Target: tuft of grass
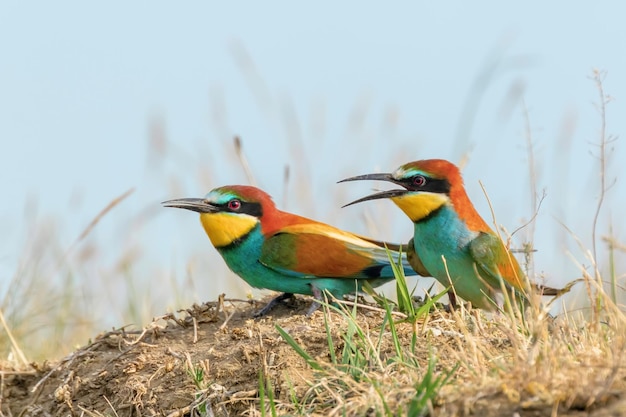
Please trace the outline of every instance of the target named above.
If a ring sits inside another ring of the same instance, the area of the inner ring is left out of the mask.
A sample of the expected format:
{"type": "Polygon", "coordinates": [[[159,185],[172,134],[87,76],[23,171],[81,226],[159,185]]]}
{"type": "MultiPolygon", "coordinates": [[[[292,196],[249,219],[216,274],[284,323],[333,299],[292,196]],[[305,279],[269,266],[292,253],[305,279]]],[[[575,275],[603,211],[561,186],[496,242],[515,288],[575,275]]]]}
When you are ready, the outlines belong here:
{"type": "MultiPolygon", "coordinates": [[[[310,388],[304,397],[297,400],[299,410],[317,405],[316,410],[321,413],[320,406],[331,412],[341,410],[340,414],[355,415],[366,411],[385,416],[406,415],[426,415],[432,409],[434,401],[442,388],[449,383],[457,368],[458,364],[447,370],[440,370],[437,364],[437,356],[431,351],[427,366],[420,365],[421,353],[416,350],[418,337],[416,333],[417,309],[411,319],[409,340],[404,336],[407,332],[399,332],[397,326],[407,321],[395,322],[391,304],[382,297],[384,307],[381,325],[378,330],[365,328],[359,324],[359,314],[356,303],[350,310],[343,305],[335,306],[323,302],[323,312],[329,361],[314,358],[282,328],[276,324],[275,328],[285,341],[314,371],[315,379],[309,382],[310,388]],[[332,319],[341,321],[343,330],[340,334],[335,336],[330,323],[332,319]],[[373,402],[371,395],[376,395],[373,402]]],[[[404,294],[410,294],[404,280],[404,288],[400,288],[404,294]]],[[[430,305],[424,308],[426,312],[430,309],[430,305]]]]}
{"type": "Polygon", "coordinates": [[[190,405],[185,408],[191,415],[195,415],[201,417],[209,417],[215,415],[211,403],[211,399],[215,397],[215,392],[219,391],[219,387],[212,381],[208,379],[210,372],[208,362],[202,361],[193,366],[191,359],[188,353],[186,356],[185,369],[196,389],[194,396],[194,400],[190,405]]]}
{"type": "Polygon", "coordinates": [[[438,394],[440,389],[447,385],[458,368],[458,364],[453,368],[442,373],[436,373],[436,361],[435,357],[432,353],[429,359],[427,368],[425,373],[421,380],[417,381],[415,385],[415,396],[411,398],[406,407],[406,415],[413,416],[421,416],[431,412],[432,408],[432,401],[438,394]]]}

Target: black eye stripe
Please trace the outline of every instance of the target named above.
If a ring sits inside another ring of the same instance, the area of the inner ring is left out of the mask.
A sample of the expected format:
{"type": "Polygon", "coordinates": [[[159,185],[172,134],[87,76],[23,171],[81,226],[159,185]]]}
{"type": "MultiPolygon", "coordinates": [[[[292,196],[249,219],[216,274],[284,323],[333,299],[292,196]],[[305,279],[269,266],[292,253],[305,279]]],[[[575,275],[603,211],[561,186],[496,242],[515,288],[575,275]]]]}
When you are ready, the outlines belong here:
{"type": "Polygon", "coordinates": [[[405,187],[407,190],[416,191],[420,191],[444,194],[449,194],[450,190],[450,183],[445,179],[439,179],[427,177],[423,175],[416,175],[407,178],[401,181],[401,185],[405,187]],[[416,177],[422,177],[426,181],[418,181],[416,177]],[[423,185],[417,185],[416,181],[421,182],[423,185]]]}
{"type": "Polygon", "coordinates": [[[262,207],[260,203],[252,202],[247,202],[242,200],[238,200],[240,203],[240,207],[237,209],[232,209],[228,206],[233,200],[227,201],[229,202],[214,205],[224,212],[242,213],[251,215],[257,217],[261,217],[263,212],[262,207]]]}

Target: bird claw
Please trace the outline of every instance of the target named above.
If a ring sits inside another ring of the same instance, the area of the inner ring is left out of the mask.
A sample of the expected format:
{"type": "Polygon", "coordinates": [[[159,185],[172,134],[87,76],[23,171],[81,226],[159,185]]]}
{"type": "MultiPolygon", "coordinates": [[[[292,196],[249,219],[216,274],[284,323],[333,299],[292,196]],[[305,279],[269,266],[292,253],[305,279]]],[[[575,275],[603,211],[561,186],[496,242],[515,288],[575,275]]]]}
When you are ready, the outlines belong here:
{"type": "Polygon", "coordinates": [[[314,285],[310,283],[312,294],[315,299],[307,310],[305,314],[306,317],[311,317],[316,310],[320,307],[321,303],[323,301],[322,291],[314,285]]]}
{"type": "Polygon", "coordinates": [[[270,312],[277,304],[283,301],[294,297],[294,293],[282,293],[271,300],[260,310],[253,314],[253,318],[259,318],[264,316],[270,312]]]}
{"type": "Polygon", "coordinates": [[[318,310],[321,304],[319,302],[315,301],[313,301],[310,306],[307,310],[305,314],[305,315],[307,318],[312,316],[314,312],[318,310]]]}

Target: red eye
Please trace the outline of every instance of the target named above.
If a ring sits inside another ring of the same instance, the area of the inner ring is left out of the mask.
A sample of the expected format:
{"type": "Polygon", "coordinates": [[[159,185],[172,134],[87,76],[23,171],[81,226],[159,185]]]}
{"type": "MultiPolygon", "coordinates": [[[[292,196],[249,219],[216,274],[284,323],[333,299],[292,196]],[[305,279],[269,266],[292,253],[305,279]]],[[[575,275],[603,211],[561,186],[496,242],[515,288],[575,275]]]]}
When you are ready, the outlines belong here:
{"type": "Polygon", "coordinates": [[[241,206],[241,202],[239,200],[235,199],[228,202],[228,207],[229,209],[234,211],[239,210],[241,206]]]}
{"type": "Polygon", "coordinates": [[[418,186],[416,187],[421,187],[425,185],[426,181],[425,177],[421,176],[422,175],[418,175],[413,178],[413,185],[418,186]]]}

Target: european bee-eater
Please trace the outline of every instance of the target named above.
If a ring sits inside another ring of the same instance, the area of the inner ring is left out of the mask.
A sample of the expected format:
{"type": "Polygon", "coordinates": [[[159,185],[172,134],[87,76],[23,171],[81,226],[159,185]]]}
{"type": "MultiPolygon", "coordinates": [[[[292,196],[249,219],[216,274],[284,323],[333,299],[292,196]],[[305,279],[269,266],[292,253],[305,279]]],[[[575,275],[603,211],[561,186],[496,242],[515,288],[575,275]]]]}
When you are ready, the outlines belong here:
{"type": "MultiPolygon", "coordinates": [[[[205,198],[187,198],[165,201],[163,206],[187,209],[200,213],[200,221],[211,242],[223,258],[230,269],[253,287],[282,292],[254,316],[262,316],[279,302],[298,294],[312,295],[321,302],[325,289],[337,298],[360,289],[364,281],[375,287],[394,279],[386,247],[398,249],[398,245],[387,244],[355,235],[316,221],[277,209],[270,196],[260,189],[251,186],[235,185],[219,187],[209,192],[205,198]]],[[[402,254],[405,274],[416,275],[402,254]]],[[[306,315],[311,315],[320,304],[314,301],[306,315]]],[[[397,259],[400,253],[392,251],[392,257],[397,259]]]]}
{"type": "MultiPolygon", "coordinates": [[[[345,179],[339,182],[362,180],[382,180],[400,185],[403,189],[378,192],[352,202],[345,206],[369,200],[389,198],[414,222],[414,237],[408,248],[408,259],[421,275],[431,275],[446,287],[451,286],[453,290],[449,291],[451,308],[455,308],[455,294],[479,308],[493,310],[496,306],[496,297],[503,287],[513,291],[519,296],[524,297],[530,287],[523,271],[497,234],[492,230],[476,211],[465,190],[461,174],[457,166],[446,160],[433,159],[411,162],[401,166],[392,173],[368,174],[345,179]]],[[[544,295],[555,295],[557,290],[545,287],[544,295]]]]}

